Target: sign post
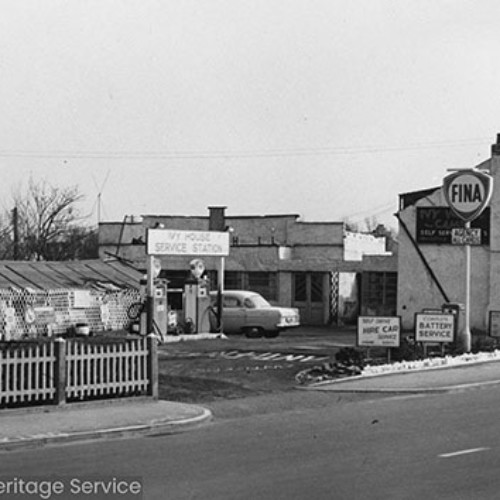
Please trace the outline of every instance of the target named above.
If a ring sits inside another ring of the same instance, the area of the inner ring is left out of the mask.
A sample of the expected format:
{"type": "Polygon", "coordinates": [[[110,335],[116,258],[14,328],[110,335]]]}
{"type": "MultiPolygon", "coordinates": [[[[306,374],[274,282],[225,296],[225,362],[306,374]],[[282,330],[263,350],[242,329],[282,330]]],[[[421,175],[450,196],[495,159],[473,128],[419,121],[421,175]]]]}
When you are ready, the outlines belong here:
{"type": "Polygon", "coordinates": [[[441,312],[424,312],[415,314],[415,342],[422,342],[424,346],[424,355],[426,358],[428,345],[437,343],[442,345],[441,351],[443,354],[444,348],[444,343],[450,343],[454,341],[455,321],[454,315],[441,312]]]}
{"type": "MultiPolygon", "coordinates": [[[[484,211],[490,200],[493,188],[493,179],[490,175],[483,172],[472,169],[459,170],[445,177],[443,181],[443,191],[445,199],[452,210],[458,217],[465,221],[465,232],[470,234],[471,230],[471,226],[470,222],[478,217],[484,211]]],[[[470,315],[471,257],[471,245],[470,239],[465,239],[465,321],[464,330],[461,334],[463,347],[465,352],[470,352],[471,348],[470,315]]]]}
{"type": "Polygon", "coordinates": [[[491,310],[489,313],[488,329],[488,333],[490,337],[496,338],[500,338],[500,311],[495,311],[491,310]]]}
{"type": "Polygon", "coordinates": [[[158,260],[152,255],[147,255],[147,282],[146,305],[147,333],[148,334],[154,332],[154,281],[158,276],[161,270],[161,267],[158,260]]]}
{"type": "Polygon", "coordinates": [[[357,327],[357,345],[360,347],[367,347],[368,352],[371,347],[383,347],[387,348],[388,363],[390,361],[390,350],[391,348],[400,346],[401,320],[399,316],[392,317],[372,316],[359,316],[357,327]]]}

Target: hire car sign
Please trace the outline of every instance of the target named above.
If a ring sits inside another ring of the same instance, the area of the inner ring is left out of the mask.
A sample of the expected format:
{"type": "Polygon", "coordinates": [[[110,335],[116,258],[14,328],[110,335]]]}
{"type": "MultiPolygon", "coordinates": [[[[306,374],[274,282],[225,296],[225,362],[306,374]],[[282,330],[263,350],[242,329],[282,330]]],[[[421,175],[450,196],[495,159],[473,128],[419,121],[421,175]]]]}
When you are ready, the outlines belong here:
{"type": "Polygon", "coordinates": [[[395,347],[399,347],[400,343],[401,320],[400,317],[365,316],[358,316],[357,341],[357,346],[373,347],[377,346],[390,348],[395,347]]]}
{"type": "Polygon", "coordinates": [[[481,214],[488,204],[491,197],[493,185],[493,180],[491,176],[483,172],[470,169],[458,171],[445,177],[443,183],[443,191],[445,199],[453,212],[459,217],[466,222],[474,220],[481,214]]]}
{"type": "Polygon", "coordinates": [[[146,246],[148,255],[175,255],[198,256],[225,256],[229,255],[229,233],[225,232],[209,231],[191,231],[179,230],[157,229],[148,229],[147,234],[147,242],[146,246]]]}

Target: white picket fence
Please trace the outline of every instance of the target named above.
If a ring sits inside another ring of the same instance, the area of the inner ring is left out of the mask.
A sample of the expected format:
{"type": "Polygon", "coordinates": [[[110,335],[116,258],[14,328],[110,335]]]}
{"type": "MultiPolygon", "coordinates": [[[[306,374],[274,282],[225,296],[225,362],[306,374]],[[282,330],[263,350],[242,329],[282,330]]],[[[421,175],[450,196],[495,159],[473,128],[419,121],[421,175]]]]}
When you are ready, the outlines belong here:
{"type": "Polygon", "coordinates": [[[71,342],[67,344],[66,358],[67,370],[66,396],[67,400],[76,399],[87,399],[91,397],[123,395],[145,394],[148,388],[149,381],[148,376],[148,347],[144,338],[136,342],[105,344],[97,345],[71,342]]]}
{"type": "Polygon", "coordinates": [[[10,345],[0,349],[0,407],[12,405],[29,404],[36,402],[43,403],[54,400],[56,391],[54,383],[56,360],[55,345],[53,341],[41,344],[10,345]]]}
{"type": "Polygon", "coordinates": [[[148,395],[157,398],[158,388],[157,341],[151,336],[131,339],[101,342],[92,342],[75,339],[60,339],[38,343],[29,342],[17,343],[3,343],[0,347],[0,408],[16,406],[44,404],[57,404],[106,398],[142,396],[148,395]]]}

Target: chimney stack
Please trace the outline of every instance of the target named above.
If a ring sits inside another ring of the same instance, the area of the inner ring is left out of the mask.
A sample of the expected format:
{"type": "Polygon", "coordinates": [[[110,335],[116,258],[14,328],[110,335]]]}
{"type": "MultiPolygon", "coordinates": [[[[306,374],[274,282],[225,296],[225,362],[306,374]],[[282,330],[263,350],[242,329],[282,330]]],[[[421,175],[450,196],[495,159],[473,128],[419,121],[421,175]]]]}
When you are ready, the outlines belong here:
{"type": "Polygon", "coordinates": [[[225,221],[225,209],[228,207],[222,206],[212,206],[208,207],[209,211],[209,231],[225,231],[226,224],[225,221]]]}
{"type": "Polygon", "coordinates": [[[491,147],[491,154],[492,156],[496,156],[500,155],[500,134],[497,134],[497,140],[495,145],[494,143],[491,147]]]}

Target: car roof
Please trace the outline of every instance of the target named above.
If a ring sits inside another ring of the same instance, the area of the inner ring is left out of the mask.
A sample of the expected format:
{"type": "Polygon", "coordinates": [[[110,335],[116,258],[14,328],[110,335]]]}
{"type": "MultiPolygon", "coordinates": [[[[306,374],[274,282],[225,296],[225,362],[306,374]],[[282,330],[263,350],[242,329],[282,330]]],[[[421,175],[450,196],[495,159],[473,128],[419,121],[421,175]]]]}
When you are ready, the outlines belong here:
{"type": "MultiPolygon", "coordinates": [[[[256,292],[245,290],[224,290],[222,294],[227,296],[231,295],[237,297],[242,298],[255,295],[260,295],[256,292]]],[[[215,291],[211,291],[211,295],[215,295],[219,292],[215,291]]]]}

